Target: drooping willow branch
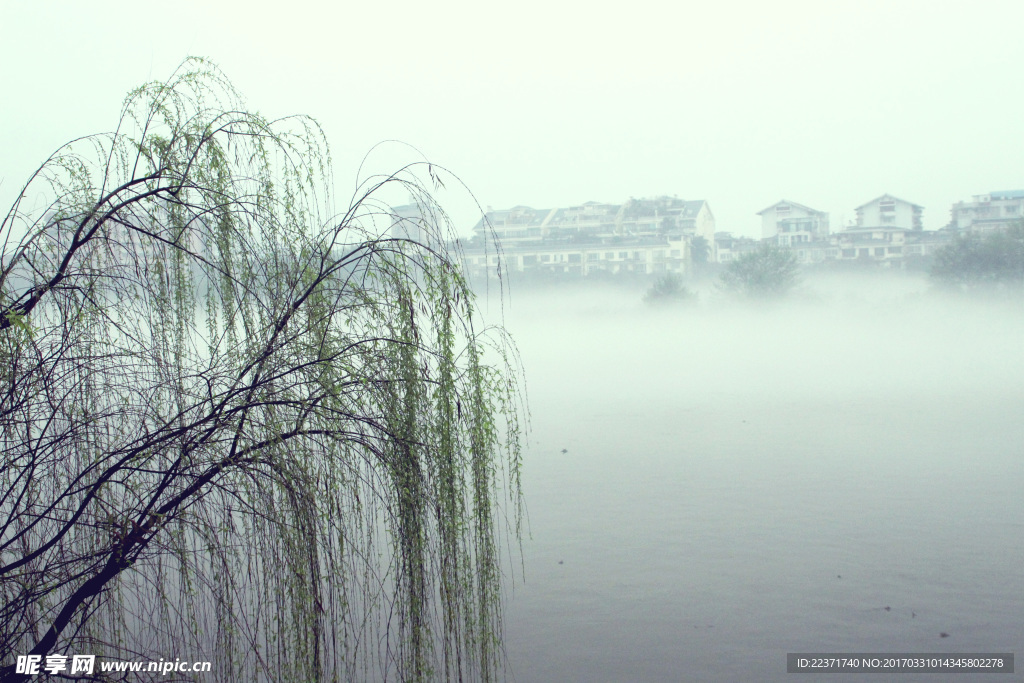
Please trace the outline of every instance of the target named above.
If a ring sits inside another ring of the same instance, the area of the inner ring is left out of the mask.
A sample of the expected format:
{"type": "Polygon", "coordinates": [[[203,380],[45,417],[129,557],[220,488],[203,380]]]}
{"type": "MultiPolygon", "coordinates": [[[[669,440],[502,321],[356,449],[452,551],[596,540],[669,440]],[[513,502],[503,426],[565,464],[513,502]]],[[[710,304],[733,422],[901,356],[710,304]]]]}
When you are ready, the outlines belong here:
{"type": "Polygon", "coordinates": [[[79,140],[59,150],[35,174],[2,223],[0,286],[0,681],[26,680],[12,666],[15,655],[96,654],[102,661],[181,658],[214,661],[216,680],[495,680],[501,677],[501,576],[498,534],[519,529],[519,449],[523,410],[515,348],[500,328],[481,327],[452,248],[449,220],[415,173],[421,168],[436,183],[438,167],[423,163],[363,182],[344,211],[334,210],[329,154],[321,130],[308,118],[268,121],[247,111],[221,72],[201,60],[189,60],[168,82],[149,84],[130,94],[116,132],[79,140]],[[382,195],[399,187],[417,206],[417,238],[410,237],[382,195]],[[24,196],[50,196],[46,207],[28,211],[24,196]]]}

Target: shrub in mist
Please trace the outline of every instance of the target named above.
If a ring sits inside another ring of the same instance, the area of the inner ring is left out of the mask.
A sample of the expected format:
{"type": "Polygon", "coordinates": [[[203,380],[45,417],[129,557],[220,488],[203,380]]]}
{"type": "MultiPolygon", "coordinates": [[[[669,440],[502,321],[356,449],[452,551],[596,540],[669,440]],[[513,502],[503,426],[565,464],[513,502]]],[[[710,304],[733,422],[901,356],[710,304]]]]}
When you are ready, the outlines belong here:
{"type": "Polygon", "coordinates": [[[790,292],[799,282],[799,270],[794,253],[765,243],[759,249],[744,254],[727,265],[720,278],[719,288],[728,293],[749,298],[779,298],[790,292]]]}
{"type": "Polygon", "coordinates": [[[684,287],[682,277],[674,273],[667,273],[658,277],[644,295],[644,303],[660,305],[672,303],[691,302],[696,299],[696,294],[684,287]]]}
{"type": "Polygon", "coordinates": [[[941,288],[963,291],[1006,290],[1021,290],[1024,283],[1024,223],[1019,223],[1005,230],[982,235],[973,234],[960,237],[936,252],[934,263],[930,271],[931,280],[941,288]]]}

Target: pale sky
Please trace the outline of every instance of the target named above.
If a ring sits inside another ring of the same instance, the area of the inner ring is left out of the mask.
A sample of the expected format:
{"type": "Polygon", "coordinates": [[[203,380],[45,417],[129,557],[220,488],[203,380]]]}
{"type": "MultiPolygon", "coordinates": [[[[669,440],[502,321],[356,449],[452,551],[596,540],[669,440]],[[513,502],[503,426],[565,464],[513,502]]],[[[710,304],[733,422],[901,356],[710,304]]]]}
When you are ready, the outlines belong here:
{"type": "MultiPolygon", "coordinates": [[[[377,141],[401,139],[459,175],[483,206],[539,208],[667,194],[708,201],[720,230],[756,236],[761,226],[756,212],[783,198],[829,212],[834,231],[853,218],[855,207],[886,192],[924,206],[925,229],[946,225],[951,203],[993,190],[1024,189],[1024,1],[1010,0],[940,3],[930,0],[809,0],[599,3],[552,0],[509,3],[395,1],[354,4],[294,1],[271,3],[28,2],[0,0],[4,38],[0,43],[0,208],[5,213],[29,173],[58,146],[76,136],[114,129],[125,93],[149,79],[165,79],[187,55],[208,56],[225,71],[255,110],[272,117],[303,112],[320,120],[331,142],[339,194],[350,194],[359,160],[377,141]]],[[[478,217],[465,199],[452,198],[451,211],[466,234],[478,217]]],[[[407,150],[394,147],[381,163],[416,160],[407,150]]]]}

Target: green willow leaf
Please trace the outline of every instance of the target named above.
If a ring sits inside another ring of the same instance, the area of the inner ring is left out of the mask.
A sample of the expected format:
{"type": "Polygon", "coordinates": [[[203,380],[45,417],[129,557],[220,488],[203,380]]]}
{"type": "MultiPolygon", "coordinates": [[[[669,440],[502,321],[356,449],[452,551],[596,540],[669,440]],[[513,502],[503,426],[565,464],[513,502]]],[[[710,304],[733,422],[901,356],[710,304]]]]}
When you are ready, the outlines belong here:
{"type": "MultiPolygon", "coordinates": [[[[329,150],[318,124],[305,116],[271,121],[249,111],[224,75],[206,60],[190,59],[166,82],[145,84],[128,95],[116,132],[76,140],[51,155],[18,196],[49,198],[46,207],[16,203],[3,221],[0,307],[0,663],[18,654],[97,654],[99,659],[212,661],[213,672],[182,675],[205,681],[498,680],[506,670],[501,659],[503,529],[521,530],[520,448],[525,412],[515,345],[500,327],[485,327],[475,314],[448,218],[429,193],[446,171],[425,162],[363,180],[343,210],[335,205],[329,150]],[[417,241],[397,233],[397,214],[382,197],[396,189],[418,206],[417,241]]],[[[24,680],[10,665],[0,669],[0,681],[24,680]]]]}

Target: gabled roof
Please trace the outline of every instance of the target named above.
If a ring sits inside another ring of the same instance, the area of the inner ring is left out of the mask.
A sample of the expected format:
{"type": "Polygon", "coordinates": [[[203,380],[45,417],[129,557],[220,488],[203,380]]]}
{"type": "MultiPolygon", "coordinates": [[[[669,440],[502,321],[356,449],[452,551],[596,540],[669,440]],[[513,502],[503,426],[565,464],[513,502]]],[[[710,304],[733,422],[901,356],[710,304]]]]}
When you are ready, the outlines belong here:
{"type": "Polygon", "coordinates": [[[818,214],[823,214],[826,212],[819,211],[805,205],[783,199],[757,213],[756,215],[760,215],[780,205],[785,205],[798,207],[811,213],[818,214]]]}
{"type": "Polygon", "coordinates": [[[683,207],[680,213],[680,215],[686,218],[695,218],[706,204],[705,200],[689,200],[683,202],[683,207]]]}
{"type": "Polygon", "coordinates": [[[884,194],[858,207],[854,210],[859,210],[881,200],[887,199],[911,205],[913,207],[919,209],[923,209],[923,207],[901,199],[889,194],[884,194]]]}

